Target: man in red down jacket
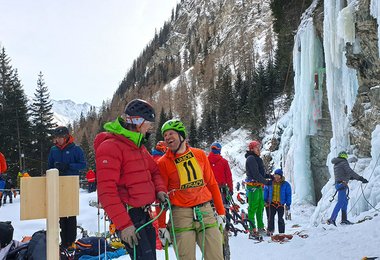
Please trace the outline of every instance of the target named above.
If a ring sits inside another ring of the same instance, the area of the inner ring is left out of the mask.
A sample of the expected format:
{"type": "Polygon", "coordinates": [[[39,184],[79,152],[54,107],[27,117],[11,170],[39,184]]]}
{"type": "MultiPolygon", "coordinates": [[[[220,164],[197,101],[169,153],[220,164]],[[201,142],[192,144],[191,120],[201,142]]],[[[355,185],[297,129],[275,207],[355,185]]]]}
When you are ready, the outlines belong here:
{"type": "Polygon", "coordinates": [[[233,193],[233,189],[232,174],[229,166],[228,161],[221,156],[221,151],[222,147],[220,143],[214,142],[211,146],[211,151],[208,156],[215,178],[218,184],[223,198],[223,203],[225,204],[229,204],[226,200],[226,196],[228,195],[232,195],[233,193]]]}
{"type": "Polygon", "coordinates": [[[144,100],[135,99],[127,104],[123,115],[119,117],[113,122],[106,123],[103,128],[107,131],[97,135],[94,142],[96,155],[98,194],[99,200],[107,214],[115,225],[121,239],[124,243],[129,254],[133,260],[135,246],[137,259],[156,259],[156,243],[155,230],[151,224],[144,227],[136,235],[135,230],[150,220],[148,209],[155,200],[165,201],[167,197],[166,190],[157,165],[143,144],[147,139],[147,133],[155,119],[155,113],[153,107],[144,100]]]}

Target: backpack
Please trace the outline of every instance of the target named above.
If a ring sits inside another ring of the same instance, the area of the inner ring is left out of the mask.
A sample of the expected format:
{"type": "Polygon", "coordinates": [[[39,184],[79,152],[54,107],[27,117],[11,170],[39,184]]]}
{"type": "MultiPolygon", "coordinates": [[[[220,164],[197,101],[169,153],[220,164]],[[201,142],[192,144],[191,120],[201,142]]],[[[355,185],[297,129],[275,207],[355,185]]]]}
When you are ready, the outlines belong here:
{"type": "Polygon", "coordinates": [[[46,252],[46,231],[42,230],[35,232],[32,236],[32,238],[29,243],[27,249],[26,255],[26,259],[31,260],[45,260],[47,259],[46,252]]]}
{"type": "Polygon", "coordinates": [[[3,222],[0,222],[0,248],[3,248],[9,244],[13,239],[13,233],[14,229],[11,223],[11,221],[7,221],[3,222]]]}
{"type": "Polygon", "coordinates": [[[79,239],[75,242],[76,246],[75,253],[75,259],[79,259],[80,257],[84,255],[97,256],[104,253],[106,251],[113,251],[104,237],[88,237],[79,239]]]}
{"type": "Polygon", "coordinates": [[[8,254],[6,259],[9,260],[45,260],[47,259],[46,252],[46,231],[40,230],[42,231],[38,231],[33,234],[31,240],[27,243],[11,248],[11,249],[8,254]]]}

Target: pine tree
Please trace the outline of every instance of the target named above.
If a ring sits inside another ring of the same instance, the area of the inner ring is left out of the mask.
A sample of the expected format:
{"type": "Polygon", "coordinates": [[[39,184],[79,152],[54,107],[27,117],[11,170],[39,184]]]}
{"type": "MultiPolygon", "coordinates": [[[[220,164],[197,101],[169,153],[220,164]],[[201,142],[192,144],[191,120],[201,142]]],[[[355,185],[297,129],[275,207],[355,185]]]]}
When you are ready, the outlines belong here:
{"type": "Polygon", "coordinates": [[[197,130],[194,118],[192,116],[191,120],[189,132],[189,142],[190,146],[194,147],[198,147],[198,139],[197,130]]]}
{"type": "Polygon", "coordinates": [[[166,116],[164,108],[162,107],[160,114],[159,120],[156,130],[155,142],[157,143],[158,141],[163,140],[163,138],[161,132],[161,128],[164,123],[168,120],[168,117],[166,116]]]}
{"type": "Polygon", "coordinates": [[[44,81],[42,72],[40,72],[38,76],[36,92],[34,94],[33,103],[31,106],[32,129],[33,135],[35,139],[33,143],[33,153],[35,158],[38,155],[37,161],[39,161],[39,171],[42,176],[47,169],[46,164],[49,151],[49,147],[51,146],[51,137],[52,131],[57,125],[53,121],[52,103],[50,99],[50,95],[48,89],[44,81]]]}
{"type": "Polygon", "coordinates": [[[232,87],[231,77],[231,73],[230,68],[226,67],[224,68],[220,68],[219,73],[219,78],[217,84],[217,88],[219,92],[218,99],[219,99],[218,104],[219,104],[217,112],[217,116],[219,128],[220,132],[222,133],[228,130],[236,124],[236,115],[235,117],[236,109],[236,103],[234,99],[234,95],[232,87]]]}
{"type": "Polygon", "coordinates": [[[18,77],[17,70],[14,70],[10,64],[10,58],[7,56],[4,47],[0,54],[0,92],[1,96],[0,129],[0,142],[2,146],[3,153],[10,162],[8,166],[8,172],[15,173],[25,169],[25,157],[27,160],[30,153],[30,147],[31,129],[28,115],[27,100],[18,77]]]}
{"type": "Polygon", "coordinates": [[[96,168],[95,161],[95,155],[93,147],[91,146],[86,133],[84,133],[82,137],[82,140],[80,145],[84,152],[86,159],[87,165],[87,169],[94,169],[96,168]]]}

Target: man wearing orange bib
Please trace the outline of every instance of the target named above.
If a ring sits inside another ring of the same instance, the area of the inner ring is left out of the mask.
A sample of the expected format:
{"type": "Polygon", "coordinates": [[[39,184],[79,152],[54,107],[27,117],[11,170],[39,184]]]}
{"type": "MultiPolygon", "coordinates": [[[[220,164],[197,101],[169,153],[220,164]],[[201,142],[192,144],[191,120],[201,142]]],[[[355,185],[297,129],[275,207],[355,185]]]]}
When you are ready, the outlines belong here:
{"type": "MultiPolygon", "coordinates": [[[[168,121],[162,126],[161,131],[165,141],[168,146],[168,150],[164,156],[159,159],[158,164],[164,183],[168,190],[170,201],[172,205],[172,212],[176,242],[180,259],[192,260],[196,259],[195,251],[197,242],[206,260],[214,260],[223,259],[222,240],[222,236],[219,227],[225,223],[225,210],[223,205],[219,188],[206,155],[202,150],[191,147],[186,143],[186,128],[180,120],[173,119],[168,121]],[[213,200],[217,213],[216,217],[210,202],[213,200]]],[[[160,221],[160,232],[161,240],[166,239],[170,240],[166,226],[165,221],[160,221]]]]}

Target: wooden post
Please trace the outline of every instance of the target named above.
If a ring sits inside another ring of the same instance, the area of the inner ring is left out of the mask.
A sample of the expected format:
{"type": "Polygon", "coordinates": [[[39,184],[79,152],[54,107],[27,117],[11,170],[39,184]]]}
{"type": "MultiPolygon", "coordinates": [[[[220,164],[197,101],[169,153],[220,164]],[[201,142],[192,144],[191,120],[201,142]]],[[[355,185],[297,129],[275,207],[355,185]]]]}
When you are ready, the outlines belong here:
{"type": "Polygon", "coordinates": [[[46,222],[47,228],[47,259],[59,259],[60,255],[59,250],[59,171],[56,169],[51,169],[46,171],[46,189],[47,195],[46,199],[47,207],[47,218],[46,222]]]}
{"type": "Polygon", "coordinates": [[[25,177],[21,178],[20,214],[20,220],[43,219],[47,219],[46,223],[47,227],[47,259],[52,260],[58,260],[60,256],[59,251],[59,226],[58,222],[60,217],[74,216],[79,215],[79,176],[59,176],[59,173],[57,169],[51,169],[46,172],[46,177],[25,177]]]}

